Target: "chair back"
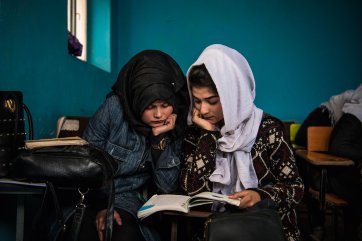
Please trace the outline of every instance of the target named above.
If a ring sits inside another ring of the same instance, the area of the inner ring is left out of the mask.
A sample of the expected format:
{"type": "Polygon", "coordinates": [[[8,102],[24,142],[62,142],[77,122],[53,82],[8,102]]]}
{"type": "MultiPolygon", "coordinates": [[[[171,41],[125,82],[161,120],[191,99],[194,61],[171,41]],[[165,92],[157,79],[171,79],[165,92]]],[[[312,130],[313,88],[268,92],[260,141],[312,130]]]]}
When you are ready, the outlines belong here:
{"type": "Polygon", "coordinates": [[[307,130],[307,150],[312,151],[316,151],[327,152],[329,148],[329,143],[330,137],[333,127],[327,126],[309,126],[307,130]]]}
{"type": "Polygon", "coordinates": [[[63,137],[72,137],[77,136],[82,137],[83,133],[83,132],[87,126],[90,118],[89,117],[79,116],[63,116],[58,119],[57,123],[56,132],[56,137],[60,138],[63,137]]]}

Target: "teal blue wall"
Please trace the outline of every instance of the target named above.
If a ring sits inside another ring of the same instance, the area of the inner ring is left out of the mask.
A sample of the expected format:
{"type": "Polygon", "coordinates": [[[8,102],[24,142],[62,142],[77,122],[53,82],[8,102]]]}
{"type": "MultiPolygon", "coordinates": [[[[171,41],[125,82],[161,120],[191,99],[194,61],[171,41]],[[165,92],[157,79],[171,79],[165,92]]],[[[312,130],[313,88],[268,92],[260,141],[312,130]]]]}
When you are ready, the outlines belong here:
{"type": "Polygon", "coordinates": [[[106,71],[111,72],[111,0],[88,0],[87,8],[88,14],[88,51],[87,62],[92,64],[106,71]]]}
{"type": "Polygon", "coordinates": [[[265,0],[254,1],[226,0],[221,1],[203,0],[186,0],[180,1],[156,0],[122,1],[112,0],[111,43],[111,72],[104,71],[68,55],[66,49],[66,1],[25,0],[0,1],[0,90],[23,90],[25,100],[33,114],[35,127],[35,137],[53,137],[56,119],[62,115],[91,115],[102,101],[116,77],[118,70],[132,55],[141,50],[149,48],[164,50],[170,54],[178,61],[185,73],[189,66],[206,46],[213,43],[222,43],[235,48],[245,55],[253,69],[257,85],[257,93],[256,102],[260,108],[285,120],[293,120],[302,121],[311,109],[330,96],[349,88],[354,88],[361,82],[362,70],[362,0],[352,0],[315,1],[265,0]]]}
{"type": "Polygon", "coordinates": [[[301,0],[303,1],[291,0],[191,0],[175,1],[161,0],[155,1],[141,0],[139,1],[122,1],[117,8],[119,12],[118,23],[119,28],[117,40],[120,45],[118,52],[122,63],[137,51],[146,48],[154,48],[161,49],[171,54],[179,63],[185,71],[207,45],[215,43],[222,43],[237,49],[248,59],[255,75],[257,92],[256,103],[260,108],[285,120],[294,120],[301,121],[317,105],[331,96],[350,88],[355,88],[362,80],[362,0],[335,0],[327,1],[301,0]]]}
{"type": "Polygon", "coordinates": [[[24,94],[24,99],[33,114],[35,129],[35,138],[53,137],[56,120],[60,115],[91,115],[103,100],[115,79],[120,68],[133,54],[144,49],[160,49],[172,55],[186,72],[189,66],[207,45],[215,43],[223,43],[237,49],[248,59],[253,70],[257,85],[257,105],[264,110],[285,120],[293,120],[302,121],[312,108],[328,98],[349,88],[355,88],[361,82],[362,70],[362,0],[332,0],[328,1],[298,0],[225,0],[221,1],[205,0],[184,0],[180,1],[158,0],[111,0],[111,32],[109,36],[111,44],[111,68],[109,72],[80,61],[67,53],[66,0],[49,1],[45,0],[0,0],[0,90],[21,90],[24,94]]]}
{"type": "Polygon", "coordinates": [[[36,138],[54,137],[57,117],[64,115],[90,115],[94,113],[95,109],[104,99],[105,94],[109,89],[115,77],[110,73],[81,61],[67,53],[67,0],[58,1],[38,0],[0,0],[0,90],[23,90],[24,100],[32,112],[36,138]]]}

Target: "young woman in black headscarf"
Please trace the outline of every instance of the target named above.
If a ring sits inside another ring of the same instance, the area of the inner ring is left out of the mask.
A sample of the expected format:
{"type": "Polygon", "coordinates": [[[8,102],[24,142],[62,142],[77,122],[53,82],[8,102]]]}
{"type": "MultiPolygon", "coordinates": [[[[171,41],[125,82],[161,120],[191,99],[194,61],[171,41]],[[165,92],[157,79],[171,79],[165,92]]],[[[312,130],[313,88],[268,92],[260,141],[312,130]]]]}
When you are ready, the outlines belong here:
{"type": "MultiPolygon", "coordinates": [[[[115,207],[112,240],[125,240],[129,241],[143,240],[150,241],[159,239],[159,235],[145,223],[137,220],[136,213],[145,201],[142,192],[146,187],[153,184],[155,191],[162,193],[169,193],[177,189],[180,169],[180,153],[182,137],[186,122],[189,99],[185,78],[179,66],[169,55],[157,50],[146,50],[137,54],[121,69],[117,81],[112,87],[112,91],[91,119],[83,137],[91,144],[102,148],[114,157],[120,163],[115,179],[116,192],[115,197],[115,207]]],[[[104,240],[105,219],[106,211],[103,207],[97,211],[95,216],[89,220],[89,224],[85,223],[81,235],[83,240],[104,240]]]]}

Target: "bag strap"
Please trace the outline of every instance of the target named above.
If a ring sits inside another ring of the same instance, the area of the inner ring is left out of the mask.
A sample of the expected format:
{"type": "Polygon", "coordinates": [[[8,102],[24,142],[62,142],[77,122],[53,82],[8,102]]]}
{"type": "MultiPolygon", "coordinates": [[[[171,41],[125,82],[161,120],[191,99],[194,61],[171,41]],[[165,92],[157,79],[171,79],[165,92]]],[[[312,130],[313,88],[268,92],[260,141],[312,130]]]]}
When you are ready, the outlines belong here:
{"type": "Polygon", "coordinates": [[[106,217],[105,241],[111,241],[113,226],[113,220],[115,192],[115,187],[113,177],[114,173],[112,171],[114,167],[113,166],[111,159],[112,157],[104,150],[96,146],[93,145],[91,146],[101,152],[106,160],[107,160],[109,169],[108,168],[105,172],[106,179],[105,177],[105,185],[108,186],[108,199],[106,217]]]}
{"type": "MultiPolygon", "coordinates": [[[[37,219],[35,219],[34,225],[38,225],[42,223],[38,222],[46,215],[48,202],[51,198],[55,210],[56,220],[61,229],[57,238],[58,241],[64,240],[66,231],[68,227],[65,222],[64,216],[58,198],[55,187],[51,182],[47,182],[45,191],[43,199],[37,219]]],[[[109,191],[106,218],[105,241],[111,241],[113,225],[114,199],[115,189],[113,179],[111,179],[106,186],[108,186],[109,191]]],[[[84,212],[86,207],[83,202],[76,205],[76,208],[72,223],[71,229],[69,233],[67,233],[66,241],[77,241],[79,236],[81,224],[84,216],[84,212]]],[[[80,198],[84,201],[84,196],[80,198]]]]}
{"type": "Polygon", "coordinates": [[[16,95],[17,94],[15,94],[11,96],[14,100],[15,107],[14,118],[14,129],[13,138],[11,146],[12,150],[16,153],[18,150],[17,142],[18,130],[19,116],[19,112],[23,110],[18,109],[21,108],[21,104],[19,107],[19,101],[16,95]]]}
{"type": "MultiPolygon", "coordinates": [[[[63,235],[64,234],[66,230],[66,226],[64,220],[63,212],[62,212],[61,208],[57,195],[56,190],[53,184],[54,183],[48,182],[46,184],[47,188],[46,193],[48,190],[48,194],[50,190],[50,194],[52,198],[56,214],[56,218],[61,227],[61,235],[63,235]]],[[[62,240],[61,238],[60,240],[62,240]]]]}
{"type": "Polygon", "coordinates": [[[58,226],[59,224],[61,228],[60,235],[61,235],[59,240],[62,240],[62,237],[66,229],[64,218],[59,202],[56,191],[56,189],[52,183],[50,182],[46,182],[46,185],[43,197],[42,203],[40,209],[35,218],[33,224],[33,229],[37,231],[38,239],[41,240],[46,240],[48,239],[47,235],[47,231],[42,227],[44,223],[43,223],[46,218],[48,214],[50,204],[53,204],[53,208],[55,209],[55,216],[58,226]]]}
{"type": "MultiPolygon", "coordinates": [[[[83,203],[84,199],[84,195],[89,191],[83,192],[85,193],[82,192],[78,189],[79,194],[80,192],[81,198],[80,202],[76,205],[76,209],[72,224],[69,241],[77,241],[80,233],[81,225],[86,207],[87,206],[83,203]]],[[[111,241],[113,227],[113,223],[114,201],[114,184],[113,179],[111,179],[108,186],[110,187],[109,194],[108,203],[107,207],[106,220],[105,241],[111,241]]]]}
{"type": "Polygon", "coordinates": [[[76,206],[75,214],[74,215],[71,228],[69,241],[77,241],[80,233],[81,225],[84,215],[86,209],[86,205],[84,203],[85,194],[87,194],[89,190],[88,188],[85,192],[83,192],[79,189],[78,188],[78,192],[80,195],[81,196],[80,201],[76,206]]]}
{"type": "Polygon", "coordinates": [[[111,241],[113,226],[114,201],[115,193],[115,188],[113,178],[112,179],[110,185],[110,192],[108,200],[108,204],[106,218],[106,225],[105,240],[107,241],[111,241]]]}
{"type": "MultiPolygon", "coordinates": [[[[113,172],[110,172],[111,169],[107,170],[106,173],[106,186],[107,184],[109,190],[108,193],[108,199],[106,216],[106,220],[105,241],[111,241],[112,234],[113,228],[113,220],[115,192],[115,188],[113,176],[113,172]]],[[[98,148],[96,148],[100,150],[107,161],[109,165],[110,168],[112,167],[111,156],[102,149],[98,148]]]]}
{"type": "Polygon", "coordinates": [[[34,134],[33,122],[31,113],[28,107],[23,103],[22,106],[25,111],[26,115],[27,115],[28,125],[29,134],[28,138],[29,140],[33,140],[33,132],[34,134]]]}

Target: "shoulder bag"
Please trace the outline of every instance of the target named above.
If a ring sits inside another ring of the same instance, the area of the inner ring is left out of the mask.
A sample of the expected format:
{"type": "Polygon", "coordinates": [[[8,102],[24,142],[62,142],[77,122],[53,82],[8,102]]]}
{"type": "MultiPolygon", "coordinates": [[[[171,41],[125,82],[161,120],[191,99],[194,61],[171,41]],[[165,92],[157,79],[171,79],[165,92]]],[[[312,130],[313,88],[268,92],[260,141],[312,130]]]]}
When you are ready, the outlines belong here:
{"type": "Polygon", "coordinates": [[[211,215],[207,220],[205,224],[205,231],[204,235],[206,241],[282,241],[286,241],[286,239],[279,214],[270,205],[271,200],[263,200],[260,204],[250,208],[234,212],[216,213],[211,215]]]}
{"type": "Polygon", "coordinates": [[[53,199],[57,220],[62,229],[60,236],[65,233],[67,229],[55,189],[58,188],[64,188],[77,189],[81,195],[81,201],[76,206],[71,231],[72,237],[67,237],[67,240],[77,240],[77,238],[85,208],[85,204],[83,202],[84,196],[88,189],[108,189],[108,197],[105,240],[109,241],[111,237],[113,219],[114,197],[114,186],[113,177],[116,172],[118,167],[117,162],[113,157],[106,152],[93,146],[87,144],[85,145],[66,145],[42,147],[37,149],[27,150],[18,155],[9,174],[11,178],[21,181],[32,182],[45,182],[47,186],[43,201],[47,198],[53,199]]]}

